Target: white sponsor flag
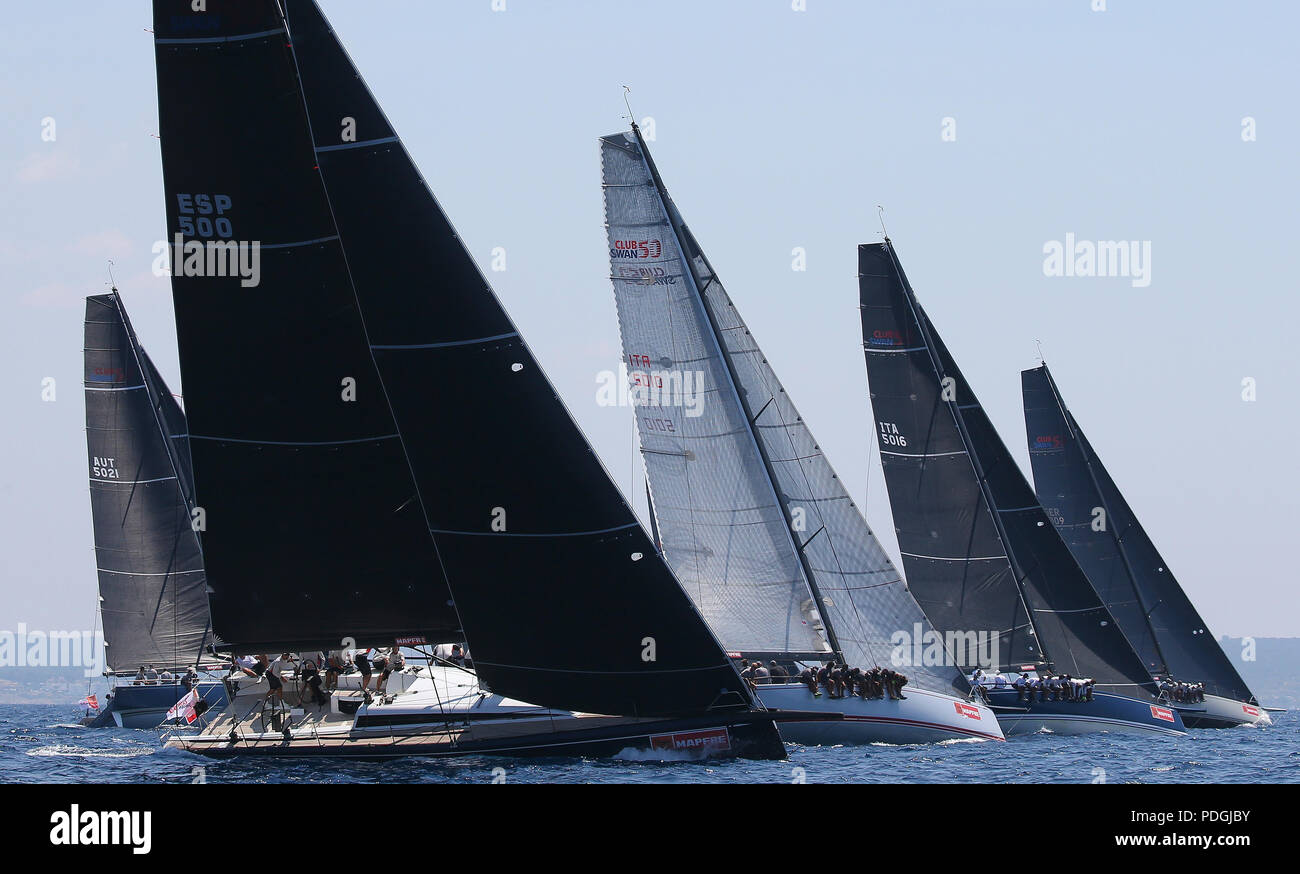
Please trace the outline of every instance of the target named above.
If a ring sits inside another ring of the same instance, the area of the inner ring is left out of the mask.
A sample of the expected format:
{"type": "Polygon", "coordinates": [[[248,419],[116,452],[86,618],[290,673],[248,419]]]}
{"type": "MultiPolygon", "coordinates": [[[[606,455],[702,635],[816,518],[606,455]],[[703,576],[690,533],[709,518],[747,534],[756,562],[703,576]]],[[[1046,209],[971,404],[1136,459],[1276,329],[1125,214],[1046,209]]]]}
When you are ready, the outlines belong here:
{"type": "Polygon", "coordinates": [[[192,724],[197,717],[196,706],[199,699],[197,689],[193,689],[173,705],[166,715],[167,720],[178,719],[184,719],[187,724],[192,724]]]}

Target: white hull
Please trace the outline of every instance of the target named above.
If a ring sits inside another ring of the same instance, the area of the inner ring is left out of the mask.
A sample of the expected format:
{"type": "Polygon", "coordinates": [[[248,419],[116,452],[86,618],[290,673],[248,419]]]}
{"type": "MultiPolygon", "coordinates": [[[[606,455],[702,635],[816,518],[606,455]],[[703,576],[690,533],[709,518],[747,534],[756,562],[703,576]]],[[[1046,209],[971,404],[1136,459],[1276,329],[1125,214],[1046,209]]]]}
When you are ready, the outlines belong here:
{"type": "Polygon", "coordinates": [[[759,711],[667,718],[615,717],[555,710],[505,698],[480,689],[472,672],[436,667],[410,670],[405,692],[364,703],[355,694],[334,696],[327,706],[294,706],[294,697],[286,690],[287,709],[263,705],[265,683],[240,689],[233,703],[197,734],[173,734],[167,747],[217,757],[254,755],[380,758],[412,756],[449,757],[468,755],[616,755],[625,752],[668,759],[742,756],[767,759],[784,758],[784,748],[771,716],[759,711]]]}
{"type": "Polygon", "coordinates": [[[904,689],[906,700],[864,699],[854,696],[831,700],[824,691],[820,697],[814,697],[804,684],[757,685],[758,698],[769,710],[831,712],[843,713],[843,719],[828,721],[777,720],[780,733],[786,741],[808,745],[860,744],[877,743],[902,744],[928,743],[959,739],[1003,740],[1003,731],[992,711],[985,705],[948,695],[911,688],[904,689]]]}
{"type": "Polygon", "coordinates": [[[1203,704],[1194,705],[1198,710],[1194,712],[1181,712],[1186,725],[1190,728],[1221,728],[1242,725],[1272,725],[1272,720],[1267,711],[1259,706],[1246,704],[1240,701],[1206,694],[1203,704]],[[1202,705],[1204,710],[1199,710],[1202,705]]]}
{"type": "MultiPolygon", "coordinates": [[[[381,723],[413,725],[423,723],[438,725],[475,718],[523,718],[546,719],[571,714],[505,698],[482,690],[473,672],[445,667],[413,667],[389,676],[385,699],[373,694],[372,704],[362,704],[353,716],[341,713],[335,706],[322,710],[301,704],[292,681],[286,681],[284,699],[295,715],[291,733],[343,733],[381,723]]],[[[242,680],[233,703],[221,717],[238,716],[240,735],[282,737],[284,732],[261,724],[262,711],[257,705],[265,697],[268,687],[265,681],[242,680]]],[[[340,677],[337,689],[342,692],[360,691],[361,677],[354,674],[340,677]]],[[[389,727],[375,727],[376,731],[387,732],[389,727]]],[[[373,678],[368,690],[373,693],[375,685],[373,678]]]]}

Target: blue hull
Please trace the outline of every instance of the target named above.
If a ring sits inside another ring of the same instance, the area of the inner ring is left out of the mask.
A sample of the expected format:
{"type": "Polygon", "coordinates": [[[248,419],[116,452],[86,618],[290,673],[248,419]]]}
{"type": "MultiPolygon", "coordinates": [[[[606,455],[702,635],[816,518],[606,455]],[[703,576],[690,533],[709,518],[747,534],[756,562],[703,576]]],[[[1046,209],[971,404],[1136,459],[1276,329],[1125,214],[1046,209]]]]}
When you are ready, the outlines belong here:
{"type": "Polygon", "coordinates": [[[1045,730],[1056,734],[1071,735],[1105,732],[1139,734],[1185,735],[1186,731],[1180,714],[1173,708],[1138,699],[1102,692],[1095,693],[1093,701],[1051,701],[1021,701],[1015,690],[989,690],[989,700],[1006,737],[1023,735],[1045,730]]]}
{"type": "MultiPolygon", "coordinates": [[[[89,726],[93,728],[114,727],[141,729],[152,729],[165,722],[167,712],[186,694],[186,690],[178,684],[162,685],[119,685],[111,691],[106,705],[89,726]]],[[[198,688],[200,696],[209,706],[208,714],[214,716],[226,707],[229,702],[224,683],[217,681],[199,681],[198,688]]]]}

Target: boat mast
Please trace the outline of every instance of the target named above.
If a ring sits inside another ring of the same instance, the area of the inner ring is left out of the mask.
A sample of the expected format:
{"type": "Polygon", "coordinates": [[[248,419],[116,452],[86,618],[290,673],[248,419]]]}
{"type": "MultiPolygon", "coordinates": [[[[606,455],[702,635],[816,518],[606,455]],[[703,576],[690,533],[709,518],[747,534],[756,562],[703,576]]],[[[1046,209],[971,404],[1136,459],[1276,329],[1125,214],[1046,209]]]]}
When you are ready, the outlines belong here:
{"type": "MultiPolygon", "coordinates": [[[[669,207],[670,199],[638,126],[633,120],[631,126],[663,207],[669,225],[677,241],[680,257],[689,274],[693,286],[710,328],[710,337],[726,370],[732,394],[737,401],[746,421],[746,431],[762,462],[775,505],[781,509],[786,522],[784,528],[802,569],[835,658],[843,664],[844,657],[810,563],[803,549],[821,529],[801,545],[795,538],[792,518],[777,492],[775,472],[770,459],[755,431],[755,416],[745,398],[738,389],[738,380],[732,361],[722,348],[721,335],[713,315],[704,299],[704,289],[691,258],[687,253],[686,242],[669,207]]],[[[716,276],[706,256],[699,252],[712,276],[716,276]]]]}
{"type": "Polygon", "coordinates": [[[1155,608],[1148,609],[1137,584],[1137,578],[1123,541],[1111,524],[1113,518],[1110,507],[1096,474],[1091,458],[1078,431],[1072,424],[1072,418],[1065,406],[1052,376],[1044,359],[1042,367],[1053,397],[1067,429],[1073,437],[1083,459],[1095,492],[1105,514],[1105,527],[1115,543],[1136,600],[1141,610],[1157,654],[1161,662],[1162,676],[1168,676],[1169,672],[1168,663],[1150,619],[1150,614],[1155,608]]]}
{"type": "MultiPolygon", "coordinates": [[[[1032,634],[1042,660],[1050,669],[1053,663],[1037,630],[1033,615],[1023,588],[1023,580],[1026,575],[1016,558],[996,504],[990,491],[981,462],[975,450],[955,398],[946,402],[953,417],[968,457],[975,471],[978,484],[1011,567],[1022,606],[1032,634]]],[[[884,244],[896,271],[907,302],[918,328],[935,372],[942,380],[943,372],[926,319],[922,317],[921,308],[897,261],[890,239],[885,235],[884,244]]]]}

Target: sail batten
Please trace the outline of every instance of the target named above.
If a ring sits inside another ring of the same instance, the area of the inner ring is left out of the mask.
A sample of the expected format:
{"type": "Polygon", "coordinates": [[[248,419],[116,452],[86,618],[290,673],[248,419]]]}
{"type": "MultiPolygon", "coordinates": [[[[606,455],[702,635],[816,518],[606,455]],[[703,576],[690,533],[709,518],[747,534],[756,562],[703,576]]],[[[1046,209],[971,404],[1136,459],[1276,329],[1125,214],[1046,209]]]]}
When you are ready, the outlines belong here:
{"type": "Polygon", "coordinates": [[[1022,388],[1027,439],[1037,495],[1091,583],[1151,671],[1205,684],[1206,693],[1250,703],[1256,699],[1207,627],[1069,411],[1046,364],[1022,372],[1022,388]]]}
{"type": "Polygon", "coordinates": [[[642,716],[750,706],[753,699],[569,414],[313,0],[286,0],[283,5],[292,41],[291,55],[328,209],[340,237],[350,295],[364,326],[367,346],[418,493],[417,507],[456,602],[480,681],[497,693],[553,707],[590,712],[642,716]],[[351,118],[357,142],[377,147],[355,148],[338,121],[351,118]]]}
{"type": "Polygon", "coordinates": [[[84,348],[89,485],[94,529],[100,608],[109,671],[126,672],[145,666],[177,668],[198,663],[205,653],[209,617],[202,555],[191,522],[183,439],[168,436],[169,427],[185,421],[160,376],[139,344],[118,293],[87,297],[84,348]]]}
{"type": "Polygon", "coordinates": [[[461,640],[460,623],[423,519],[410,500],[416,492],[347,278],[344,252],[327,201],[306,121],[291,49],[278,5],[270,0],[210,0],[202,12],[183,0],[154,0],[154,23],[160,130],[168,235],[187,244],[259,242],[257,285],[245,287],[242,275],[211,275],[173,264],[172,285],[181,369],[186,391],[195,498],[206,519],[202,537],[215,631],[239,652],[390,644],[397,637],[461,640]]]}
{"type": "Polygon", "coordinates": [[[653,499],[652,506],[665,555],[729,649],[750,653],[785,651],[839,653],[853,665],[901,666],[918,686],[946,692],[966,687],[952,665],[901,665],[895,659],[900,636],[931,627],[813,438],[664,187],[645,144],[635,129],[600,139],[608,242],[625,361],[639,401],[633,406],[653,499]],[[690,399],[680,392],[664,398],[660,380],[694,389],[690,399]]]}

